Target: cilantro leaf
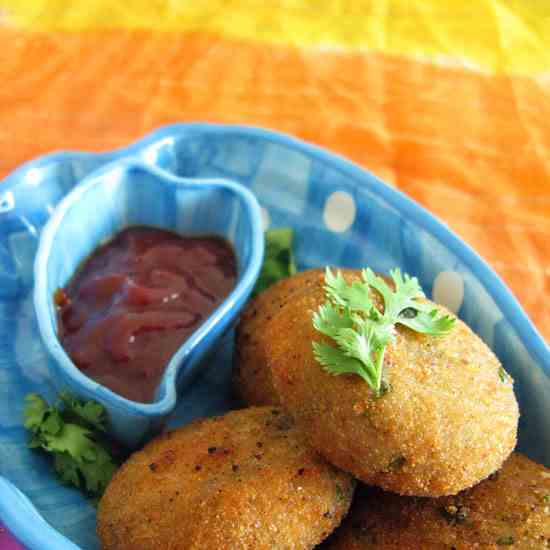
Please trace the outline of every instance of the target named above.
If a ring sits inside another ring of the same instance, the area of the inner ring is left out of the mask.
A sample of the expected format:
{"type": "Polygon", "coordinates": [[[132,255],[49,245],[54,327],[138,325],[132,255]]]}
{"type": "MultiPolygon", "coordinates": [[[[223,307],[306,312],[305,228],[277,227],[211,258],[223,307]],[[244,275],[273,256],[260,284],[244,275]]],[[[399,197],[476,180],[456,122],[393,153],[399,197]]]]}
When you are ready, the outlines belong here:
{"type": "Polygon", "coordinates": [[[78,488],[81,487],[81,481],[78,463],[70,455],[63,453],[53,453],[54,459],[54,468],[61,481],[69,485],[72,485],[78,488]]]}
{"type": "Polygon", "coordinates": [[[335,305],[347,308],[353,311],[362,311],[366,308],[370,309],[374,307],[370,295],[369,288],[357,280],[348,285],[339,270],[335,276],[328,268],[325,274],[326,287],[325,288],[327,296],[335,305]]]}
{"type": "Polygon", "coordinates": [[[314,355],[317,360],[325,369],[329,373],[335,375],[355,373],[360,376],[371,386],[375,384],[375,377],[373,372],[369,370],[368,366],[363,364],[357,359],[347,356],[339,349],[322,342],[313,342],[313,347],[314,355]]]}
{"type": "Polygon", "coordinates": [[[454,327],[455,319],[450,316],[440,314],[437,308],[422,300],[424,295],[417,279],[401,272],[398,268],[389,272],[394,288],[370,269],[362,269],[362,280],[348,283],[339,271],[335,274],[327,267],[325,274],[325,286],[326,300],[313,315],[312,319],[314,328],[334,342],[336,347],[324,342],[313,342],[314,356],[327,372],[335,375],[344,374],[357,374],[365,380],[379,397],[382,393],[382,369],[386,347],[395,340],[395,325],[401,324],[417,332],[433,335],[442,335],[447,333],[454,327]],[[373,291],[378,294],[384,306],[382,312],[375,306],[371,296],[373,291]]]}
{"type": "Polygon", "coordinates": [[[82,457],[78,459],[67,453],[54,452],[54,467],[61,480],[84,490],[92,495],[101,495],[106,488],[112,476],[116,470],[116,465],[112,462],[111,458],[105,450],[90,453],[89,458],[82,457]]]}
{"type": "Polygon", "coordinates": [[[265,250],[264,259],[261,271],[252,294],[254,296],[265,290],[270,286],[279,280],[290,276],[297,272],[292,251],[293,236],[294,232],[291,228],[277,228],[265,231],[265,250]]]}
{"type": "Polygon", "coordinates": [[[37,394],[31,393],[26,396],[25,399],[26,404],[24,408],[24,425],[28,430],[35,431],[39,430],[45,415],[49,408],[47,402],[42,397],[37,394]]]}
{"type": "Polygon", "coordinates": [[[409,308],[417,308],[419,303],[417,299],[425,297],[416,278],[407,275],[403,276],[398,268],[390,271],[390,276],[394,282],[395,290],[390,287],[383,278],[379,277],[370,269],[366,269],[362,271],[362,278],[367,287],[371,287],[377,291],[383,299],[384,305],[384,316],[389,319],[398,318],[401,312],[409,308]]]}
{"type": "Polygon", "coordinates": [[[57,434],[50,434],[44,430],[42,433],[42,446],[45,450],[59,452],[66,452],[70,455],[80,460],[87,451],[92,442],[88,436],[92,433],[87,429],[75,424],[63,422],[61,428],[57,434]]]}
{"type": "Polygon", "coordinates": [[[56,405],[50,405],[38,394],[28,394],[24,409],[25,427],[30,431],[29,447],[42,450],[52,455],[54,469],[61,480],[86,492],[89,496],[100,497],[118,466],[104,443],[106,412],[102,405],[94,401],[82,401],[67,393],[61,393],[56,405]]]}
{"type": "Polygon", "coordinates": [[[52,407],[47,410],[40,429],[44,437],[57,437],[63,429],[64,422],[58,410],[52,407]]]}
{"type": "Polygon", "coordinates": [[[106,432],[106,413],[104,407],[96,401],[91,400],[83,402],[75,398],[70,394],[66,392],[63,392],[58,396],[63,403],[66,411],[71,413],[86,423],[91,427],[103,432],[106,432]]]}
{"type": "Polygon", "coordinates": [[[413,330],[420,333],[435,335],[442,335],[447,333],[454,327],[455,319],[448,315],[438,315],[438,309],[433,309],[429,312],[423,311],[419,311],[415,317],[407,318],[399,317],[397,321],[398,323],[408,327],[413,330]]]}
{"type": "Polygon", "coordinates": [[[353,321],[350,316],[343,316],[337,307],[332,304],[327,302],[319,307],[318,311],[313,314],[313,325],[318,331],[334,339],[340,329],[353,327],[353,321]]]}

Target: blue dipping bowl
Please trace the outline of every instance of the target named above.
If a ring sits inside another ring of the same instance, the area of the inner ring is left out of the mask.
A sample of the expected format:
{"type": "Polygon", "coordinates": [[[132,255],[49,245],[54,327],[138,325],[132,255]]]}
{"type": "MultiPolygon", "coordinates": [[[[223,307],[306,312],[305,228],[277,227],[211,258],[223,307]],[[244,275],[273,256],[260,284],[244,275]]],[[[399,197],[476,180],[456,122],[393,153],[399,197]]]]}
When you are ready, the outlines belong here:
{"type": "Polygon", "coordinates": [[[137,160],[124,160],[111,163],[83,180],[59,204],[42,232],[34,265],[34,305],[40,334],[50,356],[49,371],[52,382],[58,391],[67,390],[85,399],[94,399],[104,405],[108,413],[111,433],[120,441],[133,448],[161,429],[176,405],[179,391],[194,377],[203,358],[232,324],[252,291],[260,270],[263,256],[264,241],[260,208],[252,193],[241,185],[224,179],[183,179],[137,160]],[[219,235],[231,243],[238,259],[238,275],[235,288],[229,295],[178,350],[167,365],[153,403],[136,402],[123,397],[88,377],[76,367],[61,345],[57,333],[57,318],[53,293],[66,285],[82,262],[99,246],[123,229],[137,225],[145,225],[170,230],[185,236],[198,235],[219,235]]]}

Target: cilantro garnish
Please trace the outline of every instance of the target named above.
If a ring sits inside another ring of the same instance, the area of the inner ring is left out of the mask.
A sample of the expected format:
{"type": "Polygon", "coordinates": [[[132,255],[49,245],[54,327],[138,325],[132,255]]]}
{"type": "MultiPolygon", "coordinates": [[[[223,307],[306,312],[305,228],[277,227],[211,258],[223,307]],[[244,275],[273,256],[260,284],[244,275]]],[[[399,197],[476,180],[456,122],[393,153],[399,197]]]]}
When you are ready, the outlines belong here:
{"type": "Polygon", "coordinates": [[[292,251],[293,230],[289,228],[277,228],[265,231],[265,250],[264,259],[261,271],[255,287],[253,291],[253,296],[257,295],[279,280],[290,276],[296,273],[296,268],[292,251]]]}
{"type": "Polygon", "coordinates": [[[346,374],[357,374],[365,380],[379,397],[382,393],[382,368],[387,345],[395,340],[395,325],[401,324],[417,332],[436,336],[448,333],[454,327],[455,319],[447,315],[443,315],[429,303],[419,301],[424,295],[417,279],[406,274],[402,275],[398,268],[389,272],[394,285],[394,290],[384,280],[369,269],[362,270],[362,279],[348,284],[339,270],[335,276],[328,267],[325,273],[325,290],[327,299],[313,316],[313,325],[316,330],[332,339],[336,346],[323,342],[313,342],[314,356],[327,372],[335,375],[346,374]],[[383,312],[378,309],[372,299],[372,290],[378,294],[383,304],[383,312]]]}
{"type": "Polygon", "coordinates": [[[63,482],[73,485],[93,497],[100,497],[118,466],[111,454],[110,446],[105,436],[106,413],[104,407],[95,401],[82,401],[67,393],[61,393],[58,400],[54,405],[49,405],[39,394],[28,394],[25,399],[24,416],[24,425],[30,433],[29,447],[43,450],[53,456],[54,469],[63,482]]]}

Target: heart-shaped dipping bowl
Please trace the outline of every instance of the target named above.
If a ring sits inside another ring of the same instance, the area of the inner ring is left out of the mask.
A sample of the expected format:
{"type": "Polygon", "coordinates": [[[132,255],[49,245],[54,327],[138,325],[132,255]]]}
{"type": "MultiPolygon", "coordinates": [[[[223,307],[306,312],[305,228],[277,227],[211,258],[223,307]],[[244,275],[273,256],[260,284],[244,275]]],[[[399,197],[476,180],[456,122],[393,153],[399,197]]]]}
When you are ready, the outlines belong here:
{"type": "Polygon", "coordinates": [[[195,375],[203,358],[231,326],[250,294],[260,271],[263,256],[264,242],[260,208],[252,193],[240,184],[222,179],[183,179],[135,159],[112,162],[83,180],[59,204],[42,232],[34,265],[34,305],[39,331],[50,358],[48,366],[51,379],[57,390],[67,390],[85,399],[94,399],[107,408],[112,436],[131,447],[135,447],[160,429],[176,406],[178,393],[195,375]],[[57,334],[57,318],[54,293],[66,285],[83,261],[99,246],[124,229],[133,226],[149,226],[169,230],[185,236],[215,235],[226,239],[232,246],[237,258],[238,271],[235,287],[225,299],[182,345],[167,364],[153,403],[134,402],[119,395],[85,375],[72,361],[62,346],[57,334]]]}

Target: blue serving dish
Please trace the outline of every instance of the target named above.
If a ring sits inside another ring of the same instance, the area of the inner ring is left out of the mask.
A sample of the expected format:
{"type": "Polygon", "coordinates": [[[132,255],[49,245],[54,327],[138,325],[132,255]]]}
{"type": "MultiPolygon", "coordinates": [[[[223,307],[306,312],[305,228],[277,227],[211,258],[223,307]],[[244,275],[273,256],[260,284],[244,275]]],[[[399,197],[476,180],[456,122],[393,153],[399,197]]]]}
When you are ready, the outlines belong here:
{"type": "MultiPolygon", "coordinates": [[[[296,231],[296,255],[299,269],[328,264],[354,267],[368,265],[381,272],[396,266],[417,277],[428,295],[450,307],[485,340],[513,376],[521,413],[518,449],[550,467],[550,433],[547,424],[550,413],[550,351],[509,290],[494,273],[468,246],[417,204],[362,169],[337,156],[287,136],[268,131],[243,127],[194,124],[164,127],[127,148],[106,154],[64,153],[42,157],[19,168],[0,187],[0,475],[0,518],[26,546],[42,550],[95,549],[99,546],[95,533],[95,510],[77,491],[59,485],[46,459],[28,450],[21,418],[24,394],[33,390],[51,396],[53,391],[47,369],[47,353],[40,339],[32,306],[33,266],[38,235],[57,204],[84,176],[112,161],[132,157],[183,178],[223,177],[242,183],[254,193],[263,209],[264,223],[273,226],[292,226],[296,231]]],[[[225,340],[191,387],[186,390],[168,425],[177,426],[195,417],[219,413],[235,406],[230,392],[231,341],[225,340]]]]}
{"type": "Polygon", "coordinates": [[[203,358],[233,322],[251,293],[260,270],[263,256],[264,240],[260,208],[253,194],[240,184],[223,179],[181,178],[136,159],[112,161],[112,163],[94,172],[70,191],[58,205],[42,231],[34,265],[34,306],[39,330],[45,347],[51,359],[48,366],[50,380],[59,391],[67,390],[85,399],[94,399],[104,405],[108,413],[111,433],[122,443],[134,448],[160,429],[177,404],[178,391],[193,378],[203,358]],[[229,295],[178,350],[166,367],[154,403],[135,402],[122,397],[91,379],[76,367],[63,348],[57,336],[57,316],[53,297],[56,290],[65,286],[83,261],[100,245],[125,228],[139,225],[146,225],[170,230],[183,235],[219,235],[232,245],[237,257],[239,269],[235,288],[229,295]]]}

